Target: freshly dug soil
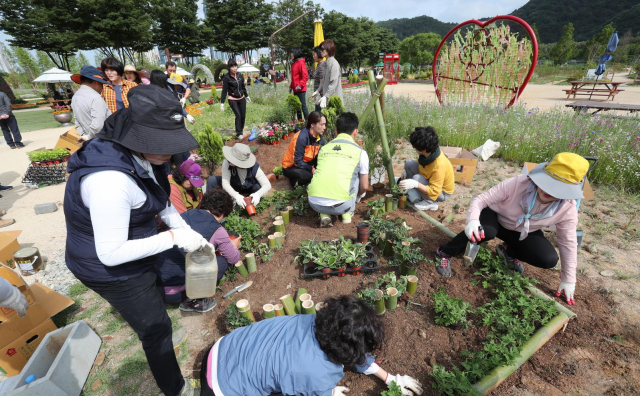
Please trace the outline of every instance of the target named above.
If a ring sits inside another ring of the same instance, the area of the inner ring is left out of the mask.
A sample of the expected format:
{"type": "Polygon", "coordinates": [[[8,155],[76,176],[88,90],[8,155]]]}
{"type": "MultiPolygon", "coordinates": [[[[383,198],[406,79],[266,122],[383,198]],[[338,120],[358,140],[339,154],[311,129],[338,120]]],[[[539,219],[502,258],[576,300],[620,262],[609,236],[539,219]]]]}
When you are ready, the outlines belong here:
{"type": "MultiPolygon", "coordinates": [[[[565,331],[557,334],[528,361],[495,390],[492,395],[550,395],[575,394],[576,384],[588,385],[592,395],[640,395],[640,364],[637,344],[627,341],[617,342],[614,330],[622,319],[615,316],[617,309],[606,291],[584,275],[578,275],[579,299],[577,305],[570,307],[578,316],[568,324],[565,331]]],[[[426,395],[438,395],[428,374],[435,363],[449,368],[460,362],[459,351],[477,349],[488,331],[479,325],[466,330],[448,328],[435,324],[432,294],[441,286],[453,297],[463,299],[476,308],[492,298],[484,289],[471,285],[474,269],[464,267],[462,257],[453,260],[453,276],[445,279],[437,274],[431,261],[420,263],[418,267],[418,291],[410,300],[414,305],[401,298],[396,310],[387,312],[382,319],[385,325],[386,341],[383,349],[374,353],[381,366],[392,374],[407,374],[422,381],[426,395]]],[[[301,267],[294,262],[298,244],[307,239],[329,240],[341,237],[356,238],[356,223],[367,219],[368,206],[362,201],[357,208],[351,224],[343,224],[334,217],[333,228],[318,228],[318,216],[311,211],[306,217],[293,216],[286,228],[286,244],[267,262],[258,262],[258,271],[246,278],[254,282],[250,288],[235,295],[234,299],[247,298],[257,320],[261,319],[261,306],[267,303],[277,304],[279,297],[287,293],[294,296],[298,288],[306,288],[316,304],[329,297],[344,294],[355,295],[358,291],[371,286],[377,276],[397,268],[385,266],[386,260],[377,255],[382,268],[374,275],[351,275],[305,281],[301,267]]],[[[432,260],[437,246],[447,241],[448,237],[424,220],[412,209],[399,209],[387,215],[391,219],[402,217],[412,229],[412,235],[423,242],[419,247],[424,255],[432,260]]],[[[217,295],[218,303],[213,315],[202,316],[202,331],[207,333],[207,339],[191,343],[192,369],[199,370],[203,346],[209,345],[226,332],[224,313],[231,300],[222,300],[221,293],[217,295]]],[[[349,387],[351,395],[378,395],[387,387],[375,377],[347,372],[341,384],[349,387]]],[[[279,164],[288,144],[269,146],[244,140],[247,144],[260,146],[257,159],[266,174],[279,164]]],[[[543,270],[526,265],[525,274],[540,281],[539,289],[552,296],[559,282],[559,271],[543,270]]],[[[269,212],[256,215],[253,219],[269,232],[273,234],[269,212]]],[[[427,213],[440,221],[453,210],[444,203],[439,211],[427,213]]],[[[462,232],[465,222],[464,216],[458,216],[448,227],[456,232],[462,232]]],[[[223,293],[247,280],[238,275],[234,281],[221,285],[223,293]]],[[[382,196],[387,191],[379,186],[367,194],[366,201],[382,196]]],[[[288,188],[287,180],[281,177],[273,186],[278,189],[288,188]]],[[[488,246],[496,247],[493,240],[488,246]]]]}

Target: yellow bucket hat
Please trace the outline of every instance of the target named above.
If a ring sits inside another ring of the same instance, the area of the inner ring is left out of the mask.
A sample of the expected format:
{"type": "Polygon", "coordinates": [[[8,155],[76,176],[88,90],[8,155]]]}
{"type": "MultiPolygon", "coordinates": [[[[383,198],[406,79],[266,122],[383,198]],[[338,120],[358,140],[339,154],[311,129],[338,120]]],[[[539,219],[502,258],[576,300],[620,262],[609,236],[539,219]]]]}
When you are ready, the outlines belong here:
{"type": "Polygon", "coordinates": [[[584,179],[589,169],[589,162],[584,158],[577,154],[566,152],[557,154],[550,162],[540,164],[529,172],[530,179],[539,187],[548,194],[559,199],[584,199],[583,190],[584,179]]]}

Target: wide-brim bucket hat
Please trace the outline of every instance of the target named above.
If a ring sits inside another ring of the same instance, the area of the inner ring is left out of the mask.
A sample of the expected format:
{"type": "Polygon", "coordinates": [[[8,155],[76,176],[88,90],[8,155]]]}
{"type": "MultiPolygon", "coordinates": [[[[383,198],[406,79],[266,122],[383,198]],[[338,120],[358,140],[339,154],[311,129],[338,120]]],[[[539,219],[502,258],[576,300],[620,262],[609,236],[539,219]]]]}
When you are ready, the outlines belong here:
{"type": "Polygon", "coordinates": [[[107,80],[99,69],[93,66],[89,65],[83,65],[81,69],[80,73],[71,75],[71,80],[78,84],[81,84],[81,77],[85,77],[95,81],[97,81],[103,84],[107,84],[112,85],[112,83],[107,80]]]}
{"type": "Polygon", "coordinates": [[[146,154],[165,155],[172,155],[193,150],[199,146],[192,134],[186,129],[181,105],[169,91],[153,85],[141,85],[131,89],[128,94],[129,107],[118,111],[107,118],[104,128],[96,137],[118,143],[130,150],[146,154]]]}
{"type": "Polygon", "coordinates": [[[139,71],[132,65],[125,65],[124,68],[124,72],[133,72],[137,74],[139,78],[146,77],[147,77],[145,73],[141,71],[139,71]]]}
{"type": "Polygon", "coordinates": [[[557,154],[550,162],[541,163],[529,172],[528,176],[534,183],[546,193],[558,199],[584,199],[583,190],[585,177],[589,169],[589,162],[580,155],[572,153],[565,152],[557,154]]]}
{"type": "Polygon", "coordinates": [[[256,162],[255,155],[252,154],[250,147],[245,144],[237,143],[233,146],[225,146],[222,148],[223,154],[225,158],[229,163],[241,168],[249,168],[253,167],[256,162]]]}

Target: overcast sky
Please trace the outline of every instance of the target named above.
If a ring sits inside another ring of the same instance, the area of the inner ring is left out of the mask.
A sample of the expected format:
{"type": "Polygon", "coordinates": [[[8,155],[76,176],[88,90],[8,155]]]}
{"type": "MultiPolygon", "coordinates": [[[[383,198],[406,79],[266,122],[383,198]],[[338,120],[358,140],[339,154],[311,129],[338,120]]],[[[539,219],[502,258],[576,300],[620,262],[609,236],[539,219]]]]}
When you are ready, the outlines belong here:
{"type": "Polygon", "coordinates": [[[379,21],[397,18],[411,18],[423,15],[430,16],[444,22],[461,22],[471,19],[475,19],[505,14],[509,14],[529,1],[527,0],[407,0],[397,0],[393,1],[385,0],[320,0],[319,2],[326,11],[333,9],[352,17],[365,16],[375,21],[379,21]]]}

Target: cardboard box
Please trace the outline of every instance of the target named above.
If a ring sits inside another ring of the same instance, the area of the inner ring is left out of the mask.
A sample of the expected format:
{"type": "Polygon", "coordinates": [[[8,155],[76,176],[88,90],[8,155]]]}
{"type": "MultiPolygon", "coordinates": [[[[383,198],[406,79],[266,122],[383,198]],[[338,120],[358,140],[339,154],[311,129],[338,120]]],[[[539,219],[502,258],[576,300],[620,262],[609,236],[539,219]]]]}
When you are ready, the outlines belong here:
{"type": "Polygon", "coordinates": [[[82,145],[84,142],[78,133],[74,125],[72,129],[62,134],[59,139],[54,148],[63,148],[68,150],[72,154],[82,147],[82,145]]]}
{"type": "Polygon", "coordinates": [[[30,305],[24,318],[20,318],[13,310],[4,310],[0,319],[0,371],[10,377],[19,374],[46,334],[58,329],[50,318],[73,304],[73,301],[41,284],[37,283],[29,287],[18,273],[4,265],[0,264],[0,275],[11,283],[19,287],[26,297],[30,305]]]}
{"type": "Polygon", "coordinates": [[[4,232],[0,232],[0,263],[4,263],[11,268],[15,268],[13,256],[15,252],[21,249],[21,247],[16,238],[21,234],[22,231],[6,231],[4,232]]]}
{"type": "Polygon", "coordinates": [[[441,151],[446,155],[453,166],[455,181],[459,183],[464,184],[471,182],[474,176],[478,161],[477,157],[467,150],[459,147],[449,147],[446,146],[440,147],[441,151]]]}
{"type": "MultiPolygon", "coordinates": [[[[585,183],[583,189],[583,194],[585,198],[581,201],[585,201],[594,199],[594,193],[592,188],[589,183],[588,178],[585,177],[585,183]]],[[[521,172],[521,174],[525,175],[539,164],[527,162],[525,162],[521,172]]]]}

